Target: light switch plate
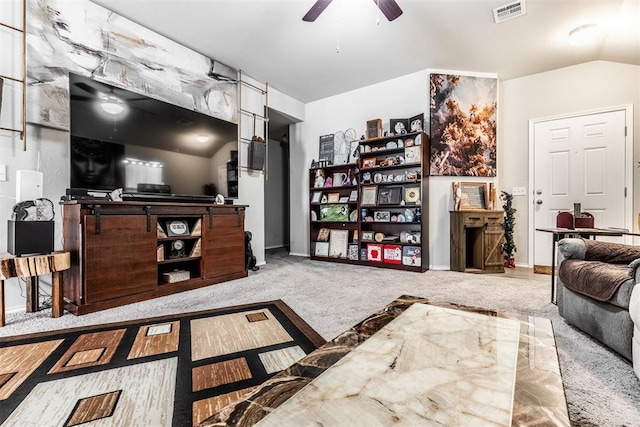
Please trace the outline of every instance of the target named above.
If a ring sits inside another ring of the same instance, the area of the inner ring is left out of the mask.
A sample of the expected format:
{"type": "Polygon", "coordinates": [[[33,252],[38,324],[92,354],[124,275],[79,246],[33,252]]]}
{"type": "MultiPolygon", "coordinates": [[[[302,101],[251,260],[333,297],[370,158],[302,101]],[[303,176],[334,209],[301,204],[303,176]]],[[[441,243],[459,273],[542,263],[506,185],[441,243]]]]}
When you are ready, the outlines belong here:
{"type": "Polygon", "coordinates": [[[515,196],[521,196],[526,195],[526,187],[513,187],[512,190],[512,195],[515,196]]]}
{"type": "Polygon", "coordinates": [[[7,181],[7,165],[3,164],[0,164],[0,181],[7,181]]]}

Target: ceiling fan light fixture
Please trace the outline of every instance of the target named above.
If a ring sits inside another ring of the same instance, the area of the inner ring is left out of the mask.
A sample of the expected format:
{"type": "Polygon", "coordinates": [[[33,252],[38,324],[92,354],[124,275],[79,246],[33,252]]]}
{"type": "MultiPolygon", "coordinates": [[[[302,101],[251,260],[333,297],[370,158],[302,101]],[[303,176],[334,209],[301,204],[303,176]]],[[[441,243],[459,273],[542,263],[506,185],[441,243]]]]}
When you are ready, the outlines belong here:
{"type": "Polygon", "coordinates": [[[101,109],[108,114],[113,115],[117,115],[121,114],[124,110],[124,106],[120,103],[119,103],[112,101],[105,101],[100,104],[101,109]]]}
{"type": "Polygon", "coordinates": [[[599,33],[599,28],[597,24],[593,23],[589,23],[577,27],[570,31],[569,36],[569,44],[576,46],[580,46],[588,44],[595,40],[599,33]]]}

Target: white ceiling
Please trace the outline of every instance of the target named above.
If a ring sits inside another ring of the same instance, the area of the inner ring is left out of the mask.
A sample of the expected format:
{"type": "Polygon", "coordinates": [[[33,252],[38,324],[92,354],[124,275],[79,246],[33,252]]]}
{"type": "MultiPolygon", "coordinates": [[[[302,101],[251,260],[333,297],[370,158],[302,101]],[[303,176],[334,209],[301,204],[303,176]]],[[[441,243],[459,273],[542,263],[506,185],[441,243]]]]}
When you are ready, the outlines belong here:
{"type": "Polygon", "coordinates": [[[301,18],[316,0],[91,0],[199,52],[237,69],[305,103],[428,68],[479,73],[495,73],[501,80],[513,78],[595,60],[605,60],[640,65],[640,0],[526,0],[526,15],[496,25],[491,10],[512,0],[396,0],[405,13],[393,22],[387,22],[372,0],[335,0],[314,23],[303,22],[301,18]],[[603,31],[595,44],[581,47],[570,46],[567,41],[569,31],[575,27],[590,22],[601,24],[603,31]]]}

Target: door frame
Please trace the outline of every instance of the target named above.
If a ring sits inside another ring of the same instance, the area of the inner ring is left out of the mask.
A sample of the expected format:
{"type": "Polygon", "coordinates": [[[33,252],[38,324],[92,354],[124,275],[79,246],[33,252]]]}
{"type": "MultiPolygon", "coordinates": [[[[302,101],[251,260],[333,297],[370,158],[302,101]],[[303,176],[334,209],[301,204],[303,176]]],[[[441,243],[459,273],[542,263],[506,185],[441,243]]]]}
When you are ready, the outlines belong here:
{"type": "MultiPolygon", "coordinates": [[[[606,113],[618,111],[625,111],[625,117],[626,132],[625,137],[625,156],[626,160],[625,169],[625,186],[627,190],[624,209],[626,221],[623,227],[633,231],[633,219],[632,217],[634,196],[633,179],[633,167],[634,163],[633,152],[634,131],[633,126],[633,104],[624,104],[626,105],[607,107],[579,112],[551,116],[533,119],[528,120],[529,169],[528,188],[529,188],[528,197],[528,266],[534,267],[534,251],[535,227],[534,216],[535,212],[534,208],[535,192],[534,184],[535,136],[535,125],[542,122],[574,118],[587,115],[606,113]]],[[[631,236],[624,236],[625,243],[631,243],[631,236]]]]}

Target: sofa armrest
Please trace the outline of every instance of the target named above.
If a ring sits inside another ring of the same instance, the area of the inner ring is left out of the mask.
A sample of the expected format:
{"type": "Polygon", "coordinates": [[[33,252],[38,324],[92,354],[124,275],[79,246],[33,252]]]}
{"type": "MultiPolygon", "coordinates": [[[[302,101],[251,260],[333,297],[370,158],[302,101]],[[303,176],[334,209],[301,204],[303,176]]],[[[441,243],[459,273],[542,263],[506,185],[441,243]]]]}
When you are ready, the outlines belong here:
{"type": "Polygon", "coordinates": [[[587,248],[584,260],[590,260],[599,261],[607,263],[626,264],[630,263],[640,257],[640,247],[631,245],[585,239],[586,248],[587,248]]]}
{"type": "Polygon", "coordinates": [[[561,256],[565,259],[580,259],[584,260],[586,255],[587,249],[587,245],[584,239],[580,238],[565,238],[558,241],[558,251],[561,256]]]}

